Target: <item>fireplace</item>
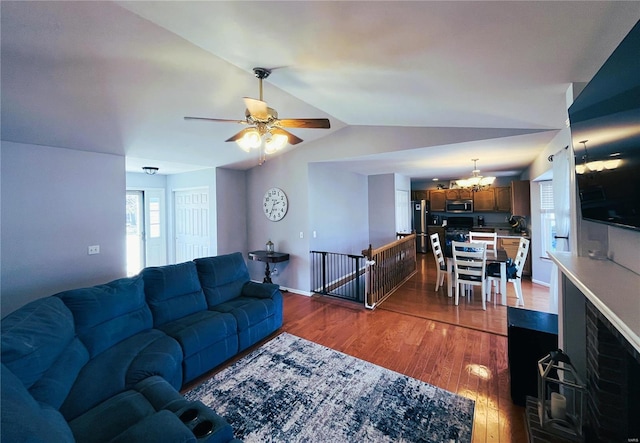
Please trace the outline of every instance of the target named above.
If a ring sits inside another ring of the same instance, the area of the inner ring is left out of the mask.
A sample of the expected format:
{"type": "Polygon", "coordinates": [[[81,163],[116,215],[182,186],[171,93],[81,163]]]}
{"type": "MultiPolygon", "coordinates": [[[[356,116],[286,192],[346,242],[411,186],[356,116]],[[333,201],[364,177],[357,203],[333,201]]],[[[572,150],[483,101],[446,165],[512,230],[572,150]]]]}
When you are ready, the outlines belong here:
{"type": "Polygon", "coordinates": [[[609,260],[594,260],[564,252],[556,252],[549,255],[560,270],[558,293],[558,321],[559,345],[570,357],[586,387],[583,434],[586,442],[640,442],[640,350],[640,274],[609,260]]]}
{"type": "Polygon", "coordinates": [[[593,304],[586,300],[586,351],[587,393],[585,440],[589,442],[619,442],[638,441],[640,434],[640,355],[620,334],[593,304]]]}

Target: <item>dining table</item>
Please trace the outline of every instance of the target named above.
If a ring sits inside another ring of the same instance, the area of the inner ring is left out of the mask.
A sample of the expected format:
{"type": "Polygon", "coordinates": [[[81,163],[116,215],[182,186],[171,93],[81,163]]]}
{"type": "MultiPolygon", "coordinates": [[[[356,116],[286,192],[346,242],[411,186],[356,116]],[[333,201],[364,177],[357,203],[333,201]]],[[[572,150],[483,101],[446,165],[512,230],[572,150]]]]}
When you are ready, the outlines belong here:
{"type": "MultiPolygon", "coordinates": [[[[500,267],[500,285],[499,292],[501,296],[501,305],[507,305],[507,285],[506,264],[509,258],[507,252],[503,249],[496,249],[496,254],[488,252],[486,259],[487,265],[491,263],[499,263],[500,267]]],[[[453,257],[451,254],[450,249],[448,247],[445,255],[446,261],[447,275],[448,289],[447,287],[448,296],[451,297],[454,295],[453,262],[453,257]]]]}

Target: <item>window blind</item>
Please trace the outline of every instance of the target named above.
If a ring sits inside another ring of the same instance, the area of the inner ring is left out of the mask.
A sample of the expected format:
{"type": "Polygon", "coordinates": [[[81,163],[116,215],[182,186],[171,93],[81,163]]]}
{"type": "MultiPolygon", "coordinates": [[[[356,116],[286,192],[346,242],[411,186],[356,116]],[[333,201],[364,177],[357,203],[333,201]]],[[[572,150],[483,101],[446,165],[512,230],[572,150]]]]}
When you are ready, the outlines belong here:
{"type": "Polygon", "coordinates": [[[554,208],[553,199],[553,192],[552,181],[539,181],[540,187],[540,208],[542,212],[553,212],[554,208]]]}

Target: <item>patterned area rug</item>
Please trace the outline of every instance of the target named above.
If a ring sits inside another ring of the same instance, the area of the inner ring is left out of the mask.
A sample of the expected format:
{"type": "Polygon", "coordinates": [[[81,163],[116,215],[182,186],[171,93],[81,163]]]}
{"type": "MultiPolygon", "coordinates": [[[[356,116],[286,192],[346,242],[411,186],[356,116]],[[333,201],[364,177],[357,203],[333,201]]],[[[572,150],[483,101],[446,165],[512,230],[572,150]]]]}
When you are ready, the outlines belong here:
{"type": "Polygon", "coordinates": [[[197,387],[185,394],[188,399],[201,401],[212,408],[232,425],[236,437],[247,442],[433,442],[470,442],[474,410],[473,401],[420,381],[386,369],[289,334],[283,333],[197,387]]]}

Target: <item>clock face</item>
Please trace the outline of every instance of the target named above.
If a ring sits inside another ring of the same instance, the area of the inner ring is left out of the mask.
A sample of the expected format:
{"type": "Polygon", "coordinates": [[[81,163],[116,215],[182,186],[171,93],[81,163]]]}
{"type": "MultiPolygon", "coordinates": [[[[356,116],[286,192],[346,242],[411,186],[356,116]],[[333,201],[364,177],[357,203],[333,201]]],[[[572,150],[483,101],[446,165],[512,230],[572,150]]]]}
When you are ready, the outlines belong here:
{"type": "Polygon", "coordinates": [[[265,194],[263,200],[263,210],[266,217],[272,221],[279,221],[286,215],[288,207],[288,200],[286,194],[280,188],[270,188],[265,194]]]}

